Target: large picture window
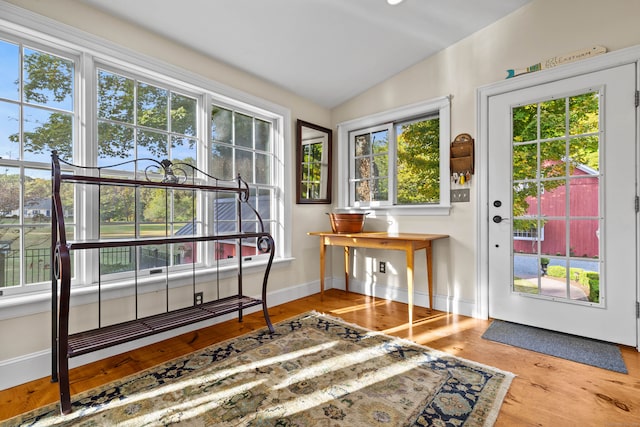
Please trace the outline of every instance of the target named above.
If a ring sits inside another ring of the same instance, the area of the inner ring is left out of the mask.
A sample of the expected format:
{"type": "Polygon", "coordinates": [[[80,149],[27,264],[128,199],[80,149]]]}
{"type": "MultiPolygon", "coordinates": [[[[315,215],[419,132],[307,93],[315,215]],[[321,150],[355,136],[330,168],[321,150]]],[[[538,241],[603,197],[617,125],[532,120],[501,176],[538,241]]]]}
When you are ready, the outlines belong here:
{"type": "MultiPolygon", "coordinates": [[[[146,159],[188,163],[221,180],[242,178],[249,185],[252,205],[262,217],[266,230],[273,233],[277,249],[276,260],[286,254],[282,222],[283,214],[282,161],[285,120],[290,120],[284,109],[270,110],[272,105],[239,93],[240,100],[234,101],[232,91],[219,94],[213,90],[217,85],[199,77],[156,63],[150,69],[134,55],[122,54],[112,57],[114,48],[101,55],[95,44],[85,50],[83,37],[60,41],[41,33],[32,44],[32,29],[24,33],[14,28],[11,33],[0,33],[0,187],[0,297],[33,291],[48,290],[50,281],[51,151],[56,150],[61,158],[76,165],[98,167],[102,176],[144,179],[146,159]]],[[[235,232],[238,226],[235,200],[183,190],[136,190],[132,188],[109,186],[81,190],[65,185],[62,189],[68,238],[81,234],[83,238],[188,235],[210,232],[235,232]],[[218,229],[210,231],[215,216],[218,229]]],[[[215,271],[224,267],[228,259],[243,255],[248,267],[268,257],[256,249],[256,242],[247,242],[245,247],[237,248],[235,242],[219,242],[150,246],[142,248],[109,248],[97,253],[80,251],[71,262],[75,265],[74,286],[91,285],[97,280],[121,282],[134,274],[148,274],[161,268],[169,273],[188,267],[215,271]]],[[[243,231],[256,231],[259,225],[251,212],[242,212],[243,231]]],[[[204,176],[188,178],[205,180],[204,176]]]]}

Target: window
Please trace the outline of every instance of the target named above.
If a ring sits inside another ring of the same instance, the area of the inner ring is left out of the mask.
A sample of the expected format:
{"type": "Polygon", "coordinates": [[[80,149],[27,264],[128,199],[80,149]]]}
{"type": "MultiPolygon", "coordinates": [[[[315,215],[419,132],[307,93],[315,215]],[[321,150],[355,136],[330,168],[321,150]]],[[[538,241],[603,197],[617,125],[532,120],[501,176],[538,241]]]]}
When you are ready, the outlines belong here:
{"type": "MultiPolygon", "coordinates": [[[[533,225],[528,228],[524,229],[516,229],[514,226],[513,233],[513,239],[516,240],[540,241],[544,241],[544,225],[540,229],[540,233],[538,233],[538,229],[536,225],[533,225]]],[[[523,220],[519,220],[522,222],[523,220]]]]}
{"type": "MultiPolygon", "coordinates": [[[[69,155],[73,151],[76,89],[75,80],[76,60],[71,56],[18,41],[0,38],[0,138],[0,259],[0,289],[34,288],[36,284],[49,280],[50,274],[50,222],[51,206],[50,151],[54,149],[69,155]]],[[[73,236],[75,232],[72,209],[66,213],[69,222],[68,235],[73,236]]]]}
{"type": "MultiPolygon", "coordinates": [[[[272,152],[273,126],[271,122],[260,117],[219,105],[214,103],[211,107],[211,148],[212,176],[229,180],[239,176],[249,184],[251,190],[250,203],[261,216],[266,232],[275,230],[270,208],[275,201],[276,188],[273,184],[272,171],[274,157],[272,152]]],[[[213,209],[219,209],[218,226],[223,228],[226,233],[236,231],[237,223],[235,219],[237,214],[235,201],[230,198],[215,198],[213,209]]],[[[215,251],[215,260],[237,257],[235,242],[218,242],[215,251]]],[[[259,256],[256,239],[252,241],[245,240],[241,249],[242,257],[251,258],[259,256]]],[[[248,231],[261,231],[255,216],[243,211],[243,230],[248,231]]]]}
{"type": "Polygon", "coordinates": [[[340,172],[344,175],[338,182],[349,182],[340,188],[340,197],[343,207],[352,208],[393,210],[398,212],[427,213],[448,213],[449,203],[449,179],[447,174],[449,153],[449,98],[442,98],[343,123],[339,127],[340,146],[349,162],[340,166],[340,172]]]}
{"type": "MultiPolygon", "coordinates": [[[[38,43],[31,43],[32,32],[14,28],[0,35],[0,186],[0,296],[49,289],[51,192],[50,151],[57,150],[61,158],[78,165],[101,167],[102,176],[139,178],[151,172],[145,168],[144,159],[168,160],[191,164],[219,179],[235,179],[239,174],[250,188],[250,202],[261,216],[266,230],[272,232],[277,247],[276,259],[286,256],[289,250],[282,222],[285,208],[283,181],[284,130],[290,117],[285,109],[207,80],[123,50],[104,46],[104,42],[73,31],[65,31],[72,40],[57,40],[44,34],[37,35],[38,43]]],[[[70,183],[62,187],[68,238],[81,234],[85,238],[199,234],[211,226],[214,215],[221,220],[217,232],[233,232],[237,226],[235,200],[189,191],[145,189],[141,190],[107,185],[76,191],[70,183]],[[97,212],[82,206],[99,206],[97,212]]],[[[73,285],[90,285],[98,280],[117,280],[166,268],[169,273],[188,267],[213,270],[223,268],[227,259],[242,255],[248,262],[244,266],[268,257],[256,249],[256,242],[249,242],[238,251],[235,241],[151,246],[138,248],[112,248],[95,251],[75,251],[71,263],[76,266],[73,285]]],[[[245,208],[242,213],[244,231],[257,230],[259,223],[245,208]]]]}
{"type": "MultiPolygon", "coordinates": [[[[142,176],[153,171],[146,169],[154,166],[145,159],[169,160],[199,166],[197,149],[202,143],[198,133],[198,95],[179,93],[166,84],[154,83],[98,67],[97,72],[97,163],[99,167],[118,165],[104,169],[103,176],[124,177],[142,176]],[[133,160],[137,162],[122,163],[133,160]]],[[[101,186],[99,196],[99,236],[103,238],[123,238],[139,236],[178,235],[196,234],[202,224],[196,213],[196,192],[180,190],[145,189],[141,190],[119,186],[101,186]]],[[[111,274],[132,271],[136,268],[141,271],[197,262],[195,243],[175,245],[155,245],[140,247],[104,248],[100,250],[100,272],[103,277],[111,274]]]]}

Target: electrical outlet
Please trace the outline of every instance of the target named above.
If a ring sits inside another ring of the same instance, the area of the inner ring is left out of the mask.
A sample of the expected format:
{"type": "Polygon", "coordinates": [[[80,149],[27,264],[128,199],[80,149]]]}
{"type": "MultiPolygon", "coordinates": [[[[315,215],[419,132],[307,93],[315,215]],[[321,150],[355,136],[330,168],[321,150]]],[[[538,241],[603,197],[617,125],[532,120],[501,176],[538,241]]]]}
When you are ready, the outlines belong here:
{"type": "Polygon", "coordinates": [[[470,200],[470,189],[466,188],[462,189],[452,189],[450,195],[451,202],[469,202],[470,200]]]}
{"type": "Polygon", "coordinates": [[[198,292],[194,294],[194,305],[199,305],[203,303],[203,292],[198,292]]]}
{"type": "Polygon", "coordinates": [[[386,273],[386,262],[384,261],[380,261],[379,264],[379,273],[386,273]]]}

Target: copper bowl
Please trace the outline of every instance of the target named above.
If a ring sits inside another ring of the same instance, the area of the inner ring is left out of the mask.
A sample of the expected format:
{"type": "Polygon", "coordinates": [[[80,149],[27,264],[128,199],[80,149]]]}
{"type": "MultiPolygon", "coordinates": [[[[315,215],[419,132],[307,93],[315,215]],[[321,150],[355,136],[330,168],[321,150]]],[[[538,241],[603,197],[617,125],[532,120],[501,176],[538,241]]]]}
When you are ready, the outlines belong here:
{"type": "Polygon", "coordinates": [[[329,215],[332,231],[335,233],[359,233],[363,231],[365,220],[367,213],[329,213],[329,215]]]}

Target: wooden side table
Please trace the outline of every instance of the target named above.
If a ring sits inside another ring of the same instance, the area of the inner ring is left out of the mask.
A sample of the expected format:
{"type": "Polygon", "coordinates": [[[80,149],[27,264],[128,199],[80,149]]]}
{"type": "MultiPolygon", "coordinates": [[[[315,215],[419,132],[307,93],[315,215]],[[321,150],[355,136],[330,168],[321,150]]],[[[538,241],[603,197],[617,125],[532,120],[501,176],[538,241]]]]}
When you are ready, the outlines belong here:
{"type": "Polygon", "coordinates": [[[407,267],[408,307],[409,323],[413,322],[414,262],[415,251],[425,249],[429,299],[429,308],[433,308],[432,251],[432,241],[449,237],[448,235],[434,234],[408,233],[366,232],[349,234],[328,232],[309,232],[308,235],[320,237],[320,280],[321,294],[324,295],[325,259],[327,246],[344,246],[345,277],[346,291],[349,292],[349,259],[351,247],[380,249],[401,250],[406,253],[407,267]]]}

